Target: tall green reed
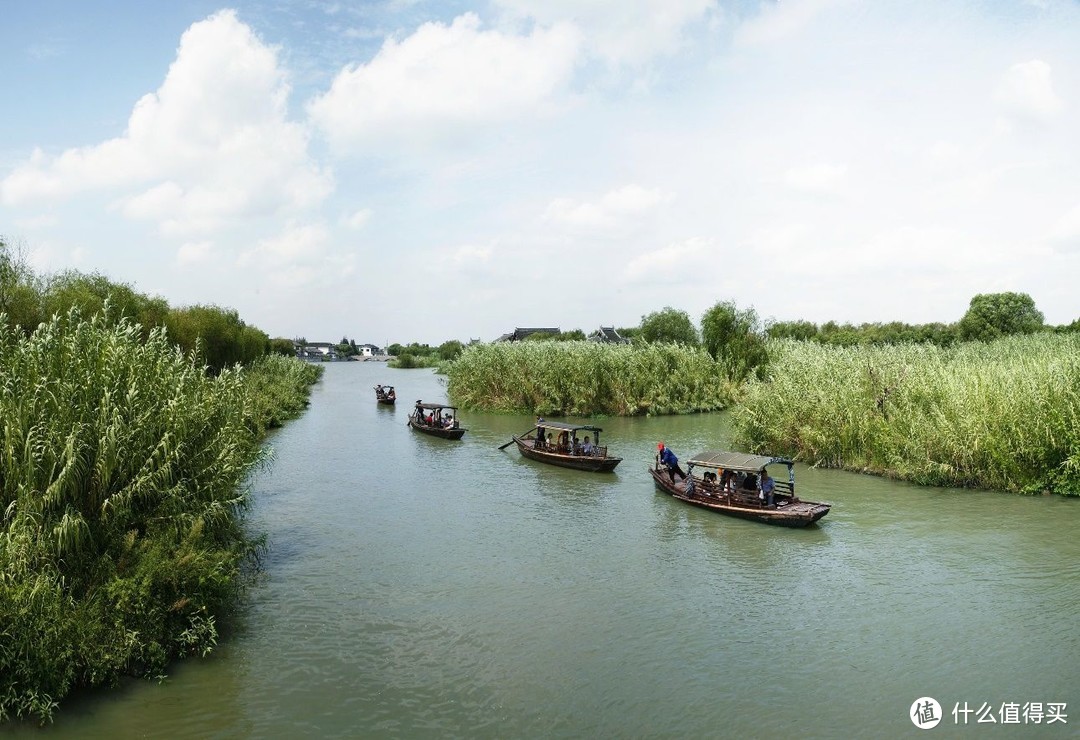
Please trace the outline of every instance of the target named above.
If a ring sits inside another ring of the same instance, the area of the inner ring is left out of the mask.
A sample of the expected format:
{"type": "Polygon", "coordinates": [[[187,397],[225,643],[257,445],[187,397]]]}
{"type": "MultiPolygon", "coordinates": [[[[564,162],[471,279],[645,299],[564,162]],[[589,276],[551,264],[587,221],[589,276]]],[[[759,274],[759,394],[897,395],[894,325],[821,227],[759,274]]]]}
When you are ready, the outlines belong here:
{"type": "Polygon", "coordinates": [[[212,378],[169,343],[162,329],[155,329],[144,342],[138,326],[123,321],[111,326],[102,313],[87,321],[74,312],[44,323],[28,337],[8,328],[0,316],[0,719],[15,716],[49,718],[57,702],[74,687],[112,682],[122,674],[155,675],[174,657],[212,650],[217,637],[217,621],[235,600],[258,544],[243,528],[242,512],[247,502],[245,480],[261,459],[258,430],[242,371],[230,368],[212,378]]]}
{"type": "Polygon", "coordinates": [[[933,485],[966,486],[1030,493],[1048,491],[1071,495],[1080,494],[1080,336],[1067,334],[1039,334],[943,348],[926,345],[838,347],[786,340],[771,341],[769,351],[773,360],[766,381],[750,383],[734,416],[739,443],[755,450],[792,454],[813,464],[860,470],[933,485]]]}
{"type": "Polygon", "coordinates": [[[477,409],[576,416],[686,413],[722,409],[731,402],[734,388],[719,365],[702,349],[673,344],[616,345],[587,342],[540,341],[470,345],[446,369],[450,396],[461,406],[477,409]]]}

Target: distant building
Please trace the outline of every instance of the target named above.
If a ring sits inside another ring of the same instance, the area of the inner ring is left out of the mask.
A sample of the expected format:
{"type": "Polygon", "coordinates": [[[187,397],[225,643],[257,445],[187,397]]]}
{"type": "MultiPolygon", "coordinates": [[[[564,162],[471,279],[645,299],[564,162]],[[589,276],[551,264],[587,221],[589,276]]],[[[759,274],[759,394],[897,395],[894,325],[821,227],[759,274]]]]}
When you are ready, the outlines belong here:
{"type": "Polygon", "coordinates": [[[381,348],[372,344],[362,344],[357,346],[360,355],[364,357],[371,357],[385,354],[381,348]]]}
{"type": "Polygon", "coordinates": [[[303,359],[320,361],[337,359],[337,352],[336,345],[326,342],[315,342],[305,344],[297,347],[297,357],[303,359]]]}
{"type": "Polygon", "coordinates": [[[621,336],[614,327],[607,327],[601,326],[598,330],[594,332],[587,337],[588,341],[605,343],[626,344],[630,343],[630,339],[621,336]]]}
{"type": "Polygon", "coordinates": [[[542,333],[557,334],[561,333],[559,328],[522,328],[518,327],[513,332],[502,335],[495,341],[504,342],[508,342],[519,341],[534,333],[542,333]]]}

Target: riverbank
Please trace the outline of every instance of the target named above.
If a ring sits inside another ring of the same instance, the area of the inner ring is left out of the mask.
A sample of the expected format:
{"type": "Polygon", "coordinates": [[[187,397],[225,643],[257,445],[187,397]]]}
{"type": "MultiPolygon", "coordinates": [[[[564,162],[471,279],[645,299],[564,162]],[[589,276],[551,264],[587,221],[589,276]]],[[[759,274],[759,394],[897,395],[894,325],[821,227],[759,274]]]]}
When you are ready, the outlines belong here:
{"type": "Polygon", "coordinates": [[[1080,335],[1042,333],[942,348],[927,344],[866,347],[832,347],[810,342],[776,341],[769,344],[771,362],[766,380],[748,383],[734,412],[737,443],[752,451],[775,451],[811,464],[872,473],[926,485],[992,489],[1021,493],[1051,493],[1080,496],[1080,335]]]}
{"type": "Polygon", "coordinates": [[[730,382],[724,369],[703,350],[672,344],[605,345],[585,342],[521,342],[470,346],[447,369],[449,391],[457,404],[471,410],[581,417],[683,414],[732,408],[737,430],[736,443],[747,450],[785,455],[814,465],[866,472],[927,485],[993,489],[1022,493],[1080,494],[1080,334],[1043,333],[941,347],[930,344],[836,346],[797,340],[770,340],[767,345],[769,360],[761,379],[753,376],[741,385],[730,382]]]}
{"type": "Polygon", "coordinates": [[[250,373],[230,368],[213,377],[174,348],[160,328],[144,339],[139,326],[123,321],[110,325],[101,313],[86,321],[74,314],[46,322],[29,336],[0,324],[0,574],[0,720],[18,716],[48,721],[61,700],[75,688],[113,684],[121,675],[160,676],[173,658],[208,654],[217,643],[218,624],[246,587],[244,575],[262,539],[246,528],[243,515],[249,503],[246,482],[263,456],[259,443],[266,428],[296,413],[321,370],[282,357],[258,362],[250,373]]]}
{"type": "MultiPolygon", "coordinates": [[[[457,443],[417,434],[404,425],[408,408],[378,406],[370,387],[387,379],[385,367],[333,362],[312,392],[310,410],[271,435],[275,464],[252,477],[250,528],[267,534],[261,578],[246,600],[241,623],[209,658],[171,665],[168,681],[129,681],[123,689],[71,697],[48,730],[50,740],[149,735],[165,737],[452,737],[485,738],[674,737],[904,737],[916,731],[909,710],[916,698],[932,695],[945,709],[940,732],[982,736],[986,726],[956,726],[952,707],[991,705],[1062,702],[1075,714],[1074,676],[1080,644],[1069,628],[1080,600],[1080,500],[929,487],[798,464],[796,476],[802,494],[834,504],[829,515],[809,529],[777,528],[718,515],[671,499],[656,489],[647,471],[661,439],[684,458],[701,450],[732,445],[729,413],[606,418],[603,436],[625,460],[611,475],[584,474],[530,461],[499,447],[535,419],[527,414],[462,412],[469,432],[457,443]]],[[[445,399],[444,379],[427,369],[392,372],[394,385],[410,398],[445,399]]],[[[995,726],[1003,737],[1068,737],[1073,724],[1026,726],[995,726]]],[[[41,740],[41,730],[27,725],[10,733],[19,740],[41,740]]]]}

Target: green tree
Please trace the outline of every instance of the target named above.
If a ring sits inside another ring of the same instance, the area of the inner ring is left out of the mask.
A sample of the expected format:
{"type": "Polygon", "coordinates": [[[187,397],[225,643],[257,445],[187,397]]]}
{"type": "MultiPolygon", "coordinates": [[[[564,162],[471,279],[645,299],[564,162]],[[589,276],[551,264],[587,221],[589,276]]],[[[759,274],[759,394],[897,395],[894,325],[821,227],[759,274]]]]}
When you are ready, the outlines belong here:
{"type": "Polygon", "coordinates": [[[170,339],[177,344],[186,352],[198,351],[199,359],[215,372],[237,363],[248,363],[266,354],[269,347],[269,337],[263,332],[244,323],[235,310],[211,305],[197,305],[170,311],[166,323],[170,339]]]}
{"type": "Polygon", "coordinates": [[[41,289],[39,282],[29,265],[21,248],[13,248],[0,236],[0,312],[7,316],[8,325],[12,327],[21,327],[25,334],[33,332],[45,317],[42,306],[41,289]]]}
{"type": "Polygon", "coordinates": [[[662,311],[653,312],[642,317],[640,328],[642,338],[648,343],[679,343],[694,346],[698,345],[698,333],[686,312],[669,307],[665,307],[662,311]]]}
{"type": "Polygon", "coordinates": [[[763,368],[768,359],[765,342],[765,334],[755,310],[750,308],[740,310],[732,300],[717,303],[703,315],[701,322],[701,332],[705,349],[724,367],[729,378],[734,381],[741,381],[763,368]]]}
{"type": "Polygon", "coordinates": [[[818,335],[818,329],[817,325],[811,322],[803,320],[797,321],[775,322],[769,326],[767,332],[769,337],[774,338],[786,338],[806,341],[816,339],[818,335]]]}
{"type": "Polygon", "coordinates": [[[279,337],[269,340],[268,349],[269,353],[285,356],[294,356],[296,353],[296,348],[294,341],[286,338],[279,337]]]}
{"type": "Polygon", "coordinates": [[[445,361],[451,361],[456,359],[464,349],[464,345],[459,340],[448,340],[439,346],[437,350],[438,356],[445,361]]]}
{"type": "Polygon", "coordinates": [[[989,341],[1006,335],[1035,333],[1044,327],[1044,316],[1036,307],[1032,297],[1025,293],[1003,292],[1005,293],[979,294],[972,298],[968,310],[958,324],[959,335],[962,340],[989,341]]]}

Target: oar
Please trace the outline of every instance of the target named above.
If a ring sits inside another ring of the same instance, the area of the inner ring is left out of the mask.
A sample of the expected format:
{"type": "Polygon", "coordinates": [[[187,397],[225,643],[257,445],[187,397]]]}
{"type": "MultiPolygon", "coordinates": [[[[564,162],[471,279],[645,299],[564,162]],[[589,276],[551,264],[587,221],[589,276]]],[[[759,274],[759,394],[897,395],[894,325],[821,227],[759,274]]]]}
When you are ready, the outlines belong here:
{"type": "MultiPolygon", "coordinates": [[[[516,441],[512,438],[510,441],[498,447],[498,450],[502,450],[509,446],[516,441]]],[[[536,428],[534,427],[517,436],[523,436],[536,428]]]]}

